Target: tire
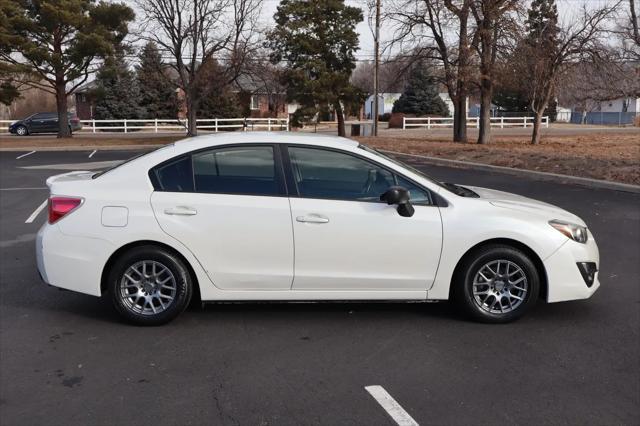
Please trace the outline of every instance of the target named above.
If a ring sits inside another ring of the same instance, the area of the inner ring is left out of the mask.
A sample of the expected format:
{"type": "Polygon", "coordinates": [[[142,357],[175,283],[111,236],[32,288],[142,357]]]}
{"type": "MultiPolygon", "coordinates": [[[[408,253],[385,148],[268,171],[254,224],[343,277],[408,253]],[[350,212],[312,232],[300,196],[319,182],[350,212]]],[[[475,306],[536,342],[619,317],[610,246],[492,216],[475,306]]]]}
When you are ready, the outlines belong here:
{"type": "Polygon", "coordinates": [[[539,274],[532,260],[522,251],[511,246],[503,245],[490,245],[480,248],[467,257],[457,269],[454,278],[452,290],[453,301],[466,316],[476,321],[488,323],[505,323],[513,321],[519,318],[535,305],[539,294],[540,282],[539,274]]]}
{"type": "Polygon", "coordinates": [[[19,136],[26,136],[29,134],[28,130],[26,126],[21,125],[16,128],[16,134],[19,136]]]}
{"type": "Polygon", "coordinates": [[[161,325],[173,320],[184,311],[189,304],[193,293],[193,283],[187,267],[182,260],[169,251],[153,245],[135,247],[126,252],[113,264],[108,276],[108,288],[111,300],[117,312],[126,320],[134,324],[150,326],[161,325]]]}

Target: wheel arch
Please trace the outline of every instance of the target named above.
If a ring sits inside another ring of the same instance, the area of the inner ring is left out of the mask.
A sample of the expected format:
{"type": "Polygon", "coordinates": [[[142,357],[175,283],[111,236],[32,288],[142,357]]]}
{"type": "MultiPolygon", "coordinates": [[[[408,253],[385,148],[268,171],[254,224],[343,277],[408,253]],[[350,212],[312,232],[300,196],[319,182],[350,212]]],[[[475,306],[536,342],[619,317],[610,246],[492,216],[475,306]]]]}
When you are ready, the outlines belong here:
{"type": "Polygon", "coordinates": [[[164,243],[152,240],[140,240],[128,243],[119,248],[109,257],[102,270],[100,285],[102,296],[108,291],[108,276],[111,268],[118,258],[131,249],[142,246],[156,246],[169,252],[179,258],[186,266],[194,284],[192,300],[201,301],[200,287],[198,277],[191,263],[186,259],[184,255],[174,248],[164,243]]]}
{"type": "Polygon", "coordinates": [[[483,241],[469,248],[457,262],[452,275],[449,290],[449,298],[451,299],[453,288],[455,284],[454,281],[459,271],[459,269],[466,259],[474,254],[478,250],[485,246],[499,244],[510,246],[523,251],[533,261],[540,278],[540,290],[539,297],[546,300],[548,293],[548,280],[546,270],[542,261],[542,260],[536,252],[527,245],[519,241],[508,238],[495,238],[483,241]]]}

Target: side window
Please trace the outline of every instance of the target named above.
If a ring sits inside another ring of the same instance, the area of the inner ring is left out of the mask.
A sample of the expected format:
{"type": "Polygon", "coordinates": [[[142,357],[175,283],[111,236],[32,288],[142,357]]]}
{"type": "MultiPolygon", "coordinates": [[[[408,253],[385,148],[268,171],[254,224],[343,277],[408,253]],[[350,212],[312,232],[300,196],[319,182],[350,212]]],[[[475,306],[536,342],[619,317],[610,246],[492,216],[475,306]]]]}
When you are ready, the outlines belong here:
{"type": "Polygon", "coordinates": [[[273,149],[271,146],[241,146],[237,147],[221,148],[199,153],[193,155],[193,163],[195,187],[195,192],[257,195],[276,195],[280,194],[273,149]]]}
{"type": "Polygon", "coordinates": [[[155,169],[154,171],[160,190],[171,192],[192,192],[194,188],[193,179],[193,175],[191,169],[191,160],[189,156],[185,156],[172,162],[163,165],[155,169]]]}
{"type": "Polygon", "coordinates": [[[397,184],[409,190],[410,197],[410,201],[415,204],[432,204],[431,196],[428,192],[412,183],[406,179],[400,176],[397,176],[397,184]]]}
{"type": "Polygon", "coordinates": [[[308,198],[324,198],[357,201],[376,201],[390,186],[394,185],[394,177],[390,172],[372,163],[349,154],[320,149],[301,147],[289,147],[288,150],[290,155],[294,177],[300,196],[308,198]]]}

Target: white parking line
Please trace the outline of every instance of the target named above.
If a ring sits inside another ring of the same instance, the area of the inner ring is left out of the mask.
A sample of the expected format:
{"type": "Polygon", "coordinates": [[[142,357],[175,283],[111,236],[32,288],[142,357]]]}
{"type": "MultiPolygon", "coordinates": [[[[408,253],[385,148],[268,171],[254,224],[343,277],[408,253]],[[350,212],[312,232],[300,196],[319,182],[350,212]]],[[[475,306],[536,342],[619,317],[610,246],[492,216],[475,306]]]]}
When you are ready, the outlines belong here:
{"type": "Polygon", "coordinates": [[[18,187],[14,188],[0,188],[0,191],[13,191],[32,190],[44,190],[48,188],[46,187],[18,187]]]}
{"type": "Polygon", "coordinates": [[[98,150],[94,150],[91,154],[89,154],[88,158],[92,158],[92,157],[97,151],[98,150]]]}
{"type": "Polygon", "coordinates": [[[382,407],[399,426],[418,426],[418,423],[405,411],[383,387],[378,385],[374,385],[370,386],[366,386],[365,389],[382,407]]]}
{"type": "Polygon", "coordinates": [[[47,205],[48,200],[46,200],[26,219],[25,223],[32,223],[36,218],[39,214],[47,205]]]}
{"type": "Polygon", "coordinates": [[[27,156],[32,154],[36,152],[37,151],[32,151],[21,155],[17,157],[16,158],[16,159],[20,159],[27,156]]]}

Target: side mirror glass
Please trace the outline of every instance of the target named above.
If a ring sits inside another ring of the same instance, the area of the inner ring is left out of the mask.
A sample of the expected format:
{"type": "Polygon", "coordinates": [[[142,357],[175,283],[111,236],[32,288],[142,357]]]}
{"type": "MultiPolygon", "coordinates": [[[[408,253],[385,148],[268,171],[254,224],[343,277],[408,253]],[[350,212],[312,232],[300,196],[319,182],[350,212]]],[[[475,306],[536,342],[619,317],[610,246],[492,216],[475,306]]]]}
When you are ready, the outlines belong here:
{"type": "Polygon", "coordinates": [[[411,217],[415,212],[415,208],[411,205],[409,192],[406,188],[399,186],[392,186],[384,193],[380,196],[380,200],[385,202],[389,205],[397,204],[397,211],[400,216],[407,217],[411,217]]]}

